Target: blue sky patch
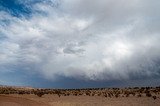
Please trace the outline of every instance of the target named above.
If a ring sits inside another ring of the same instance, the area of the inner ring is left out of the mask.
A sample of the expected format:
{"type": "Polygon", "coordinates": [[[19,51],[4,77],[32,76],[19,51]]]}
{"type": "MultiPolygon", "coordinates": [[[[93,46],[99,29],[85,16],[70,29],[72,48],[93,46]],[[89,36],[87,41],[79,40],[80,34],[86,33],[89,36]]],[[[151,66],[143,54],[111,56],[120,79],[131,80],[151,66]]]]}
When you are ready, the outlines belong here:
{"type": "Polygon", "coordinates": [[[25,4],[21,4],[16,0],[2,0],[0,1],[1,9],[7,11],[13,15],[13,16],[20,17],[22,15],[29,15],[31,12],[32,11],[28,8],[27,7],[25,4]]]}

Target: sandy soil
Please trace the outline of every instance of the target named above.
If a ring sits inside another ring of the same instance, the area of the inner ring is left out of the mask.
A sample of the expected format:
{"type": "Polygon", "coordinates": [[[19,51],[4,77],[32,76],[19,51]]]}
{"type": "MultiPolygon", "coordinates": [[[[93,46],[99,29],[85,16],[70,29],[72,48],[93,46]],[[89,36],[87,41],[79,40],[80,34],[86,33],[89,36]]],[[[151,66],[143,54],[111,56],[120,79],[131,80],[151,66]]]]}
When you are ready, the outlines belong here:
{"type": "Polygon", "coordinates": [[[0,106],[160,106],[160,98],[157,98],[155,101],[153,98],[149,97],[122,97],[114,98],[116,97],[110,98],[101,97],[95,96],[63,96],[59,97],[56,95],[44,95],[41,97],[39,97],[35,95],[29,94],[31,95],[24,94],[26,95],[11,94],[9,95],[0,95],[0,106]]]}
{"type": "Polygon", "coordinates": [[[46,104],[39,102],[34,101],[26,98],[19,97],[15,97],[12,95],[13,96],[7,95],[0,95],[0,106],[45,106],[46,105],[47,106],[47,104],[46,104]]]}

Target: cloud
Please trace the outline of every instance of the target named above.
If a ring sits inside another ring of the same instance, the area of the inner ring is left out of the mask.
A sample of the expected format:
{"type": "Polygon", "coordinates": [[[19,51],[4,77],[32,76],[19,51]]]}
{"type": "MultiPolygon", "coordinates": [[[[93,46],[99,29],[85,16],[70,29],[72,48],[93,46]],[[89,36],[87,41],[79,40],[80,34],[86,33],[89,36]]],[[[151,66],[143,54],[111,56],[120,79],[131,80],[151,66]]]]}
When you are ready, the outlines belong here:
{"type": "Polygon", "coordinates": [[[23,17],[16,17],[5,11],[0,11],[0,66],[2,69],[20,71],[15,69],[19,67],[23,70],[29,73],[34,73],[42,75],[44,78],[53,80],[57,79],[57,76],[61,76],[78,79],[89,80],[109,80],[130,79],[136,77],[150,77],[156,75],[160,75],[160,61],[160,52],[159,43],[160,39],[159,30],[160,23],[159,22],[160,16],[158,13],[160,1],[156,0],[153,0],[153,2],[141,0],[134,0],[130,1],[122,0],[117,1],[115,0],[101,0],[97,1],[89,0],[48,0],[45,2],[36,2],[31,5],[31,0],[24,3],[32,10],[29,18],[24,15],[23,17]]]}

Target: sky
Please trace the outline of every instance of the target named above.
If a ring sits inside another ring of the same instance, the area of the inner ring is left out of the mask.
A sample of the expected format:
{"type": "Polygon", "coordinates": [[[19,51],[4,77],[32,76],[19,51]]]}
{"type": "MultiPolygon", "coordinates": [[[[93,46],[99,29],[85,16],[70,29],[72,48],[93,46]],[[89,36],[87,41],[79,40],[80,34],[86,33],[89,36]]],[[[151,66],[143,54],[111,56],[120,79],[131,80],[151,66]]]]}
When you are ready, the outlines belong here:
{"type": "Polygon", "coordinates": [[[97,87],[114,87],[137,86],[160,86],[160,16],[159,12],[160,8],[160,0],[0,0],[0,85],[28,86],[46,88],[74,88],[97,87]]]}

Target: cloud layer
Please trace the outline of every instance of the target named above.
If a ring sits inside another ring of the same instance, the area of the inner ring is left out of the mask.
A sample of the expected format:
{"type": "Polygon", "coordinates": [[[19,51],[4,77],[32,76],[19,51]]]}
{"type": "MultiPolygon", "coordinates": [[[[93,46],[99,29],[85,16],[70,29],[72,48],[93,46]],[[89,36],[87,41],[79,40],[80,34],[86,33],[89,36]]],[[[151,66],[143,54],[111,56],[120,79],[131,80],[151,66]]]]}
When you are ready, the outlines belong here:
{"type": "Polygon", "coordinates": [[[19,17],[12,16],[10,12],[4,11],[0,11],[0,67],[1,73],[4,72],[20,71],[22,70],[32,74],[32,73],[40,75],[47,79],[55,80],[60,76],[78,79],[89,80],[114,80],[135,78],[144,77],[160,76],[160,29],[160,17],[159,10],[160,1],[156,0],[133,0],[129,1],[125,0],[85,0],[48,0],[44,2],[33,2],[29,0],[23,3],[31,10],[30,16],[23,15],[19,17]]]}

